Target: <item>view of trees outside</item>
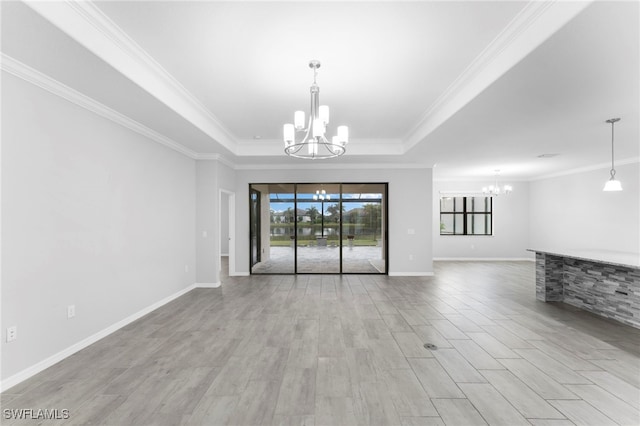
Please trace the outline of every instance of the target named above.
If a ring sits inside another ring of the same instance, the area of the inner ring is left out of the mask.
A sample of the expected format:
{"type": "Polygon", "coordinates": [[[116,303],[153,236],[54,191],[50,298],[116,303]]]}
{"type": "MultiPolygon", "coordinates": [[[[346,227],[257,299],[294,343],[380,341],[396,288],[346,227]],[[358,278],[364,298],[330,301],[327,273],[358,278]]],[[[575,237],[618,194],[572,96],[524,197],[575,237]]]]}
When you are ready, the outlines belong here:
{"type": "Polygon", "coordinates": [[[270,207],[271,245],[276,246],[289,245],[294,234],[294,227],[297,218],[298,232],[298,242],[313,244],[319,236],[326,238],[328,242],[337,244],[340,237],[340,222],[342,213],[343,228],[342,233],[343,245],[351,244],[361,246],[376,246],[381,239],[382,225],[382,194],[376,194],[376,199],[369,193],[369,200],[342,198],[342,209],[340,209],[339,194],[332,194],[330,201],[299,200],[297,212],[293,206],[293,194],[271,194],[270,207]]]}

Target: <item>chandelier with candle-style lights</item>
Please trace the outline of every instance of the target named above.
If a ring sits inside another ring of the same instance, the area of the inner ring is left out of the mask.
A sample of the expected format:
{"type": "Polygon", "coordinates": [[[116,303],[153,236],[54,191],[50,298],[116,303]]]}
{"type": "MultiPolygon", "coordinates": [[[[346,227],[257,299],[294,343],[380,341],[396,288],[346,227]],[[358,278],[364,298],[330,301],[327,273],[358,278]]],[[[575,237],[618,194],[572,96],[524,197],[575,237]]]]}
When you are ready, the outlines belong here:
{"type": "Polygon", "coordinates": [[[507,194],[507,195],[511,193],[513,189],[511,185],[505,185],[501,187],[498,183],[498,178],[500,170],[495,170],[495,184],[487,186],[482,188],[482,193],[489,196],[497,196],[501,194],[507,194]]]}
{"type": "Polygon", "coordinates": [[[331,199],[331,197],[329,193],[328,195],[324,189],[321,190],[316,190],[315,194],[313,196],[313,200],[315,201],[319,200],[324,201],[330,201],[331,199]]]}
{"type": "Polygon", "coordinates": [[[294,124],[285,124],[283,130],[283,136],[285,147],[285,153],[289,156],[306,159],[324,159],[336,157],[345,153],[348,140],[348,127],[343,125],[337,127],[337,134],[329,140],[325,135],[327,126],[329,122],[329,108],[325,105],[319,105],[319,87],[316,82],[317,71],[321,64],[319,60],[311,60],[309,66],[314,71],[314,81],[310,88],[311,98],[310,114],[306,121],[304,111],[296,111],[294,115],[294,124]],[[303,134],[301,141],[296,141],[296,133],[303,134]]]}

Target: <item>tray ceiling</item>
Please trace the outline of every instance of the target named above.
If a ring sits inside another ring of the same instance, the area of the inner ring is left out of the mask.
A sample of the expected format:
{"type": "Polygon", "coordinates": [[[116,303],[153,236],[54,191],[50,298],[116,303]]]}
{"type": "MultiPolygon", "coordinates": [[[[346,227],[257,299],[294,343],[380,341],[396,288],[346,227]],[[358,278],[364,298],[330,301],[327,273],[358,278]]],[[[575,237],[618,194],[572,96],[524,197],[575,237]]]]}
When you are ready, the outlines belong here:
{"type": "Polygon", "coordinates": [[[25,73],[40,81],[55,81],[142,126],[150,136],[195,158],[220,158],[238,167],[303,167],[433,166],[437,177],[483,177],[501,168],[501,175],[524,180],[577,168],[602,166],[608,162],[610,130],[603,121],[616,115],[623,119],[616,127],[616,157],[621,161],[638,161],[639,51],[638,2],[433,2],[213,2],[107,1],[103,2],[6,2],[2,4],[2,39],[3,69],[24,78],[25,73]],[[323,62],[318,77],[321,102],[331,106],[332,125],[349,124],[352,142],[343,158],[311,163],[285,157],[281,141],[282,124],[291,121],[294,110],[308,108],[311,73],[307,65],[311,58],[323,62]],[[551,153],[558,156],[542,159],[537,156],[551,153]]]}

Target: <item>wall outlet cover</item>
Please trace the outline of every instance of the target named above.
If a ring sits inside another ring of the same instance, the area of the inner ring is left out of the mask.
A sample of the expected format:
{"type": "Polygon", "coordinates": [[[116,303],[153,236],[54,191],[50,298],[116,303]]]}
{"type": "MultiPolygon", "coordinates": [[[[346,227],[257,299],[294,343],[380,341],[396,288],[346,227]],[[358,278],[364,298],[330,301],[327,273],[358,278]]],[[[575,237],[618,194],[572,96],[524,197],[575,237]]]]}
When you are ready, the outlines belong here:
{"type": "Polygon", "coordinates": [[[17,339],[17,326],[7,327],[6,341],[9,342],[13,341],[17,339]]]}

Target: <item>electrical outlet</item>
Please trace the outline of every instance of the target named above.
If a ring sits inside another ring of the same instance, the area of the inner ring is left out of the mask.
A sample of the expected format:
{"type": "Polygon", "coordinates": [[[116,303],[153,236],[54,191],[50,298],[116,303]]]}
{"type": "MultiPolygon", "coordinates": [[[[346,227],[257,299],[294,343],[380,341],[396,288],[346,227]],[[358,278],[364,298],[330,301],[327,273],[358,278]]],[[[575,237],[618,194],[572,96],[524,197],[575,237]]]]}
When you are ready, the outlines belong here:
{"type": "Polygon", "coordinates": [[[189,271],[189,266],[190,265],[186,264],[185,263],[184,268],[185,273],[188,273],[189,271]]]}
{"type": "Polygon", "coordinates": [[[7,342],[9,342],[13,341],[17,339],[17,326],[14,326],[7,328],[6,339],[7,342]]]}
{"type": "Polygon", "coordinates": [[[409,256],[409,260],[411,261],[414,260],[414,255],[410,254],[409,256]]]}
{"type": "Polygon", "coordinates": [[[67,318],[70,319],[74,317],[75,317],[75,305],[69,305],[67,308],[67,318]]]}

